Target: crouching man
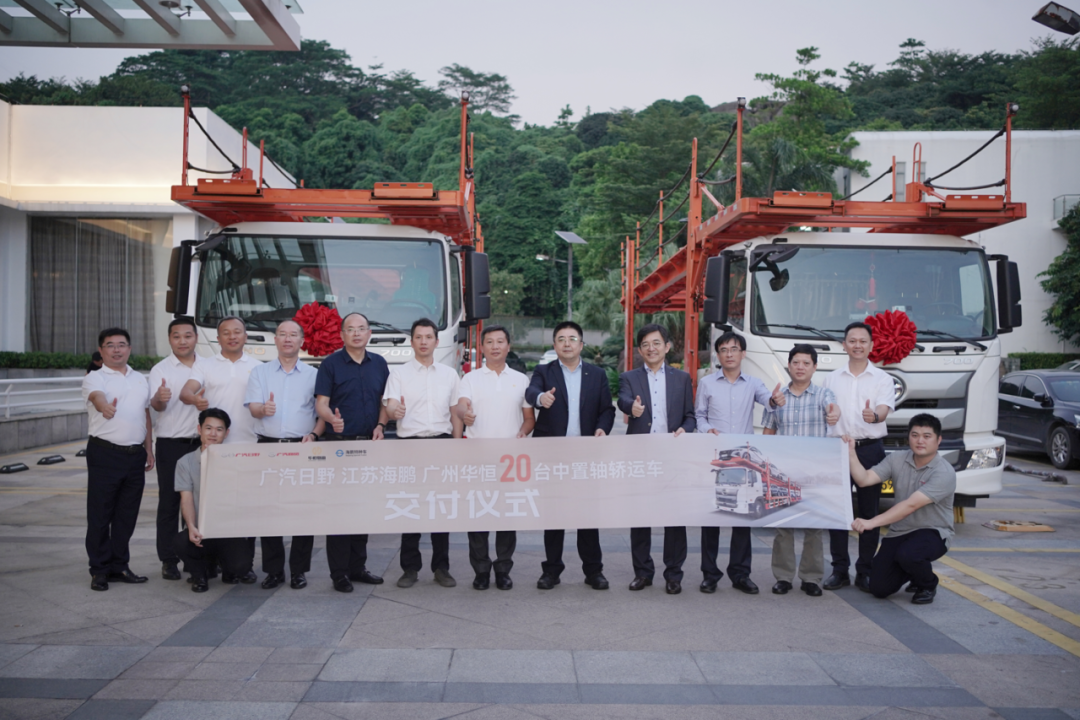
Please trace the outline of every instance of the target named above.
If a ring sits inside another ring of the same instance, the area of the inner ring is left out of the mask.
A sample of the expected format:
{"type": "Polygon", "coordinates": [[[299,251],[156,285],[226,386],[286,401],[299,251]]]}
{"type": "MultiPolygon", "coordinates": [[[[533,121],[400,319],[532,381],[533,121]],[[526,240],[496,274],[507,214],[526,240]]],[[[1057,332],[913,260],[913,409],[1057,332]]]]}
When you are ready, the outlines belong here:
{"type": "Polygon", "coordinates": [[[892,479],[896,502],[890,509],[870,519],[856,519],[851,527],[858,532],[889,525],[888,535],[882,539],[872,563],[870,578],[870,593],[879,598],[886,598],[908,583],[914,605],[933,603],[938,583],[931,564],[947,552],[949,540],[953,535],[953,497],[956,485],[956,475],[952,466],[937,453],[941,440],[941,424],[937,418],[928,414],[918,414],[908,424],[909,449],[892,453],[870,470],[863,468],[856,456],[854,440],[845,436],[849,449],[852,479],[861,487],[868,487],[892,479]]]}
{"type": "Polygon", "coordinates": [[[242,576],[250,569],[252,562],[252,546],[247,538],[203,539],[197,524],[197,514],[200,485],[202,455],[211,445],[222,444],[228,434],[231,423],[230,417],[224,410],[217,408],[207,408],[198,415],[198,430],[201,443],[200,451],[188,453],[179,460],[176,466],[174,490],[180,493],[181,512],[186,528],[177,535],[173,547],[191,575],[192,591],[199,593],[207,591],[209,569],[216,564],[221,565],[224,576],[242,576]]]}

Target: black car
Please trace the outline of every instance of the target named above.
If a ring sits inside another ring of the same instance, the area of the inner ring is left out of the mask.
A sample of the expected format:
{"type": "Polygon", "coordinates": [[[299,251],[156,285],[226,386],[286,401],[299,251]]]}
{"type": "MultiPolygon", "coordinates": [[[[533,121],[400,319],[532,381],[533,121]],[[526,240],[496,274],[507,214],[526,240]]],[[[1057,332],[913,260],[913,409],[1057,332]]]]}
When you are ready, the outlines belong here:
{"type": "Polygon", "coordinates": [[[1045,370],[1033,370],[1008,374],[1001,381],[999,388],[998,434],[1005,438],[1011,449],[1045,451],[1058,469],[1068,469],[1080,456],[1080,377],[1075,371],[1045,370]]]}

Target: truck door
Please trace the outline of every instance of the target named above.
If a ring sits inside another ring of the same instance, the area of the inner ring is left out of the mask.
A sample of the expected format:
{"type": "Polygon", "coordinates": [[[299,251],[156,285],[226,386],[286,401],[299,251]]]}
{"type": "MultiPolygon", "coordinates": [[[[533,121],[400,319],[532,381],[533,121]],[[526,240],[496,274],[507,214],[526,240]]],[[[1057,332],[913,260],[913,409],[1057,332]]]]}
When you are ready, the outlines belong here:
{"type": "Polygon", "coordinates": [[[1016,442],[1020,440],[1017,434],[1017,416],[1020,411],[1019,398],[1024,379],[1024,375],[1009,375],[1004,378],[1000,384],[998,396],[999,401],[998,412],[998,434],[1007,439],[1016,442]]]}

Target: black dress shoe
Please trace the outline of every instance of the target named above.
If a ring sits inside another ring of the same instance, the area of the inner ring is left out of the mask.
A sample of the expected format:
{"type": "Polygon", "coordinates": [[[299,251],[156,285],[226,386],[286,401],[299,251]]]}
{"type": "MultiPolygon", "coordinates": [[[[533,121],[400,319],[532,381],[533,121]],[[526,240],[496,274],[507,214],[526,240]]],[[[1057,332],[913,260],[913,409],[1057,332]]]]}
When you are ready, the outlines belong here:
{"type": "Polygon", "coordinates": [[[801,583],[800,589],[809,596],[814,597],[822,596],[822,588],[815,583],[805,582],[805,581],[801,583]]]}
{"type": "Polygon", "coordinates": [[[634,591],[639,591],[653,584],[652,578],[637,576],[633,580],[629,585],[629,590],[634,591]]]}
{"type": "Polygon", "coordinates": [[[176,562],[162,562],[162,575],[163,579],[171,581],[177,581],[181,579],[181,575],[176,562]]]}
{"type": "Polygon", "coordinates": [[[273,589],[285,583],[285,579],[284,574],[268,574],[267,576],[261,584],[262,589],[273,589]]]}
{"type": "Polygon", "coordinates": [[[732,584],[733,588],[737,589],[747,594],[759,594],[759,587],[748,577],[744,577],[733,581],[732,584]]]}
{"type": "Polygon", "coordinates": [[[909,582],[904,591],[908,593],[913,593],[918,592],[920,588],[913,582],[909,582]]]}
{"type": "Polygon", "coordinates": [[[257,582],[258,578],[256,574],[253,570],[249,570],[243,575],[239,577],[239,582],[246,584],[253,584],[257,582]]]}
{"type": "Polygon", "coordinates": [[[537,588],[543,590],[549,590],[553,588],[561,582],[559,576],[554,575],[547,573],[543,573],[537,582],[537,588]]]}
{"type": "Polygon", "coordinates": [[[290,587],[293,589],[302,589],[307,586],[307,582],[304,573],[297,573],[291,576],[290,587]]]}
{"type": "Polygon", "coordinates": [[[365,568],[365,569],[357,573],[353,573],[348,576],[350,581],[365,584],[378,585],[383,584],[384,580],[382,577],[374,575],[365,568]]]}
{"type": "Polygon", "coordinates": [[[929,604],[933,602],[936,595],[936,588],[929,589],[919,588],[913,595],[911,600],[912,604],[929,604]]]}
{"type": "Polygon", "coordinates": [[[198,579],[192,578],[191,588],[192,592],[199,593],[208,592],[208,582],[206,578],[200,578],[198,579]]]}
{"type": "Polygon", "coordinates": [[[495,572],[495,584],[497,589],[502,590],[510,590],[513,586],[513,582],[508,573],[501,573],[495,572]]]}
{"type": "Polygon", "coordinates": [[[855,587],[864,592],[869,593],[871,592],[870,587],[870,579],[868,574],[862,573],[857,573],[854,583],[855,587]]]}
{"type": "Polygon", "coordinates": [[[680,594],[682,590],[680,581],[668,580],[666,583],[666,593],[671,595],[680,594]]]}
{"type": "Polygon", "coordinates": [[[147,577],[135,575],[130,569],[125,569],[122,571],[109,573],[107,577],[108,580],[114,580],[129,584],[139,584],[147,582],[147,577]]]}
{"type": "Polygon", "coordinates": [[[717,588],[717,580],[709,580],[707,579],[702,581],[698,589],[703,593],[711,594],[716,592],[717,588]]]}
{"type": "Polygon", "coordinates": [[[490,586],[490,575],[485,573],[486,574],[477,574],[472,584],[472,587],[477,590],[487,590],[490,586]]]}
{"type": "Polygon", "coordinates": [[[353,585],[347,577],[341,577],[333,581],[333,586],[334,590],[344,593],[351,593],[354,589],[353,585]]]}
{"type": "Polygon", "coordinates": [[[780,580],[775,583],[771,591],[774,594],[780,595],[787,594],[793,587],[789,581],[780,580]]]}
{"type": "Polygon", "coordinates": [[[240,583],[240,577],[227,573],[223,572],[221,574],[221,583],[231,585],[236,585],[240,583]]]}
{"type": "Polygon", "coordinates": [[[596,590],[604,590],[609,589],[609,583],[602,573],[598,573],[585,579],[585,583],[596,590]]]}
{"type": "Polygon", "coordinates": [[[108,579],[106,575],[92,575],[91,588],[94,591],[105,591],[109,590],[108,579]]]}
{"type": "Polygon", "coordinates": [[[823,588],[826,590],[834,591],[851,584],[850,578],[848,574],[835,571],[824,581],[823,588]]]}

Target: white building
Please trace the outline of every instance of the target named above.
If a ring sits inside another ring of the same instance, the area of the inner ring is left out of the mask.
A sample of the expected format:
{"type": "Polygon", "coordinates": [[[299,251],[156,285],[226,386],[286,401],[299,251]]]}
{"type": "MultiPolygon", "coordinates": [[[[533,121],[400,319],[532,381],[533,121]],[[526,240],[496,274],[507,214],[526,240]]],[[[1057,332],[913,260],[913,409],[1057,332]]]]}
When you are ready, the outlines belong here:
{"type": "MultiPolygon", "coordinates": [[[[170,250],[183,240],[201,238],[212,223],[171,201],[170,188],[182,180],[183,109],[14,105],[0,103],[0,350],[90,353],[96,348],[97,333],[104,327],[121,326],[130,330],[135,354],[166,355],[169,350],[166,332],[171,316],[164,310],[170,250]]],[[[210,111],[201,107],[193,112],[221,148],[234,162],[241,163],[242,136],[210,111]]],[[[212,170],[230,170],[230,164],[191,123],[190,164],[212,170]]],[[[291,187],[293,182],[267,161],[263,178],[273,187],[291,187]]],[[[248,162],[258,176],[258,145],[248,144],[248,162]]],[[[190,173],[189,182],[206,175],[190,173]]]]}
{"type": "MultiPolygon", "coordinates": [[[[1041,287],[1039,275],[1066,248],[1066,240],[1056,222],[1080,197],[1080,131],[1014,131],[1012,135],[1012,201],[1027,203],[1026,219],[971,236],[992,253],[1006,254],[1019,265],[1022,289],[1023,326],[1001,336],[1003,352],[1073,352],[1079,348],[1061,341],[1041,319],[1053,300],[1041,287]]],[[[921,143],[922,179],[931,178],[961,161],[993,136],[993,131],[930,132],[908,131],[900,132],[854,132],[859,144],[851,156],[870,162],[868,179],[853,174],[841,180],[840,196],[858,190],[890,166],[894,155],[897,161],[897,185],[900,190],[912,178],[914,144],[921,143]]],[[[967,163],[936,181],[935,185],[954,187],[979,186],[997,182],[1005,178],[1005,139],[1004,135],[967,163]]],[[[893,191],[888,176],[855,197],[859,200],[882,200],[893,191]]],[[[939,191],[943,194],[1003,194],[1003,187],[972,191],[939,191]]]]}

